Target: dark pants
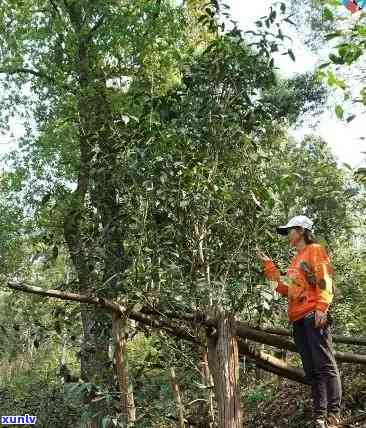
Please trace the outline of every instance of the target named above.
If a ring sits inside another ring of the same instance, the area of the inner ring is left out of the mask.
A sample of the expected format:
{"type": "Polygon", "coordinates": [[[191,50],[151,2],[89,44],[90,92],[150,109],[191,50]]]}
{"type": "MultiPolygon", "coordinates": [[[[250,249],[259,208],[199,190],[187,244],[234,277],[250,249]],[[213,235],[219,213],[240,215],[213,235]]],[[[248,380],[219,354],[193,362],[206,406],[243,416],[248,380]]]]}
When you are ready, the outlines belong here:
{"type": "Polygon", "coordinates": [[[340,412],[342,390],[340,377],[334,354],[331,334],[329,326],[321,329],[315,327],[315,317],[313,313],[306,317],[293,323],[293,334],[296,346],[301,357],[306,377],[312,388],[314,418],[325,418],[330,412],[339,416],[340,412]]]}

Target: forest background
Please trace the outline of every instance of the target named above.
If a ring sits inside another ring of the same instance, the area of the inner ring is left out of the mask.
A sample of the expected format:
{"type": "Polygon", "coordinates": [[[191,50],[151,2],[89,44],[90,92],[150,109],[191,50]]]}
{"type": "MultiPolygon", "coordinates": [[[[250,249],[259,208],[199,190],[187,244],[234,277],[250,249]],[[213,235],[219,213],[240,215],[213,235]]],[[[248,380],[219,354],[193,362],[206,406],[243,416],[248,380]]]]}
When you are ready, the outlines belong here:
{"type": "MultiPolygon", "coordinates": [[[[223,426],[230,418],[232,426],[251,426],[256,406],[265,410],[286,388],[302,394],[292,422],[307,418],[306,392],[295,388],[305,380],[291,342],[268,328],[287,328],[286,304],[264,280],[254,249],[258,243],[285,270],[292,255],[285,241],[275,235],[275,226],[296,214],[306,214],[315,221],[317,239],[328,248],[335,268],[336,296],[332,310],[336,335],[362,337],[366,325],[365,204],[365,171],[361,158],[351,165],[334,153],[322,136],[314,131],[323,112],[346,124],[363,123],[366,103],[365,68],[366,14],[352,15],[336,1],[275,2],[245,30],[237,22],[234,3],[196,1],[2,0],[0,10],[1,129],[8,139],[15,121],[23,126],[14,149],[4,154],[0,185],[1,288],[0,337],[0,415],[35,414],[41,427],[178,426],[223,426]],[[280,70],[283,57],[296,64],[304,51],[296,49],[295,38],[320,60],[304,72],[287,74],[280,70]]],[[[362,339],[336,343],[346,391],[347,412],[365,411],[364,351],[362,339]]],[[[273,426],[292,423],[281,409],[273,426]]],[[[356,149],[348,140],[343,142],[347,152],[356,149]]],[[[366,138],[362,126],[358,128],[361,140],[366,138]]]]}

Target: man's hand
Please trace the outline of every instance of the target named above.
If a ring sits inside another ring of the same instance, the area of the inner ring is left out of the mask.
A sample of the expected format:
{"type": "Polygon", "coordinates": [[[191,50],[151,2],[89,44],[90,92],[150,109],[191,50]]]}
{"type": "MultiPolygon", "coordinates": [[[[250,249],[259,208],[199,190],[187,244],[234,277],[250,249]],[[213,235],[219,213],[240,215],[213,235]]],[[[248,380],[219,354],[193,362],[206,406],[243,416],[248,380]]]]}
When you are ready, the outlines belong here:
{"type": "Polygon", "coordinates": [[[315,313],[315,327],[318,328],[323,328],[326,326],[327,322],[327,313],[319,310],[316,310],[315,313]]]}
{"type": "Polygon", "coordinates": [[[257,256],[259,260],[263,261],[267,261],[271,260],[270,257],[269,257],[264,253],[263,252],[258,246],[257,244],[256,248],[257,256]]]}

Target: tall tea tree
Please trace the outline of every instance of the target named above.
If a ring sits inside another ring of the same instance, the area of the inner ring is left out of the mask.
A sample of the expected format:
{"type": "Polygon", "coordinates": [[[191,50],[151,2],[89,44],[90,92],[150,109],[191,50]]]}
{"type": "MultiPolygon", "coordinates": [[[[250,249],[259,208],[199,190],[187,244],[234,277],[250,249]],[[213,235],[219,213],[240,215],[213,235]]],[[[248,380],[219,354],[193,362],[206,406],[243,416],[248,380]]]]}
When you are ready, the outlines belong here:
{"type": "MultiPolygon", "coordinates": [[[[129,227],[128,252],[133,262],[125,272],[126,284],[140,305],[189,312],[200,310],[210,316],[219,315],[225,322],[241,312],[245,313],[250,295],[256,280],[254,248],[260,237],[270,226],[265,216],[258,195],[265,193],[264,180],[267,168],[269,147],[277,142],[275,136],[283,134],[280,124],[283,120],[292,121],[298,119],[291,105],[301,99],[297,113],[301,111],[305,104],[318,89],[316,84],[309,85],[306,97],[302,91],[304,86],[298,82],[281,82],[275,74],[271,61],[247,47],[237,30],[215,40],[197,59],[188,65],[180,86],[163,96],[152,99],[152,109],[140,118],[139,127],[132,120],[126,127],[130,135],[138,135],[135,149],[126,153],[121,167],[130,186],[131,195],[124,200],[134,214],[129,227]],[[277,87],[277,97],[271,96],[277,87]],[[286,99],[291,107],[286,109],[286,99]]],[[[218,402],[226,400],[220,396],[221,372],[212,366],[216,374],[218,402]]]]}

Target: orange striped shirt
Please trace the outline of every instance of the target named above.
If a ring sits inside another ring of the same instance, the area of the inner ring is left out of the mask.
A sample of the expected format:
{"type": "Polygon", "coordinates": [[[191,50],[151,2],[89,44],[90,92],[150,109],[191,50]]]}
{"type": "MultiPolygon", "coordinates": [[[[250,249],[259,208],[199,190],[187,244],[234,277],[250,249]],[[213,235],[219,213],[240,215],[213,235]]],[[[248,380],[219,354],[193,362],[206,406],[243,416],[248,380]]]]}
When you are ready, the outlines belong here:
{"type": "Polygon", "coordinates": [[[319,310],[326,312],[333,299],[334,290],[333,281],[333,271],[328,254],[324,248],[318,244],[310,244],[295,255],[289,268],[286,275],[281,275],[277,267],[271,260],[263,262],[265,275],[268,279],[277,283],[276,291],[283,295],[288,297],[288,313],[290,321],[295,321],[300,319],[315,310],[319,310]]]}

